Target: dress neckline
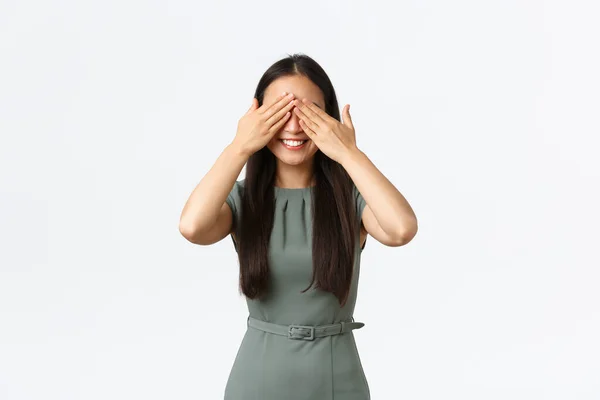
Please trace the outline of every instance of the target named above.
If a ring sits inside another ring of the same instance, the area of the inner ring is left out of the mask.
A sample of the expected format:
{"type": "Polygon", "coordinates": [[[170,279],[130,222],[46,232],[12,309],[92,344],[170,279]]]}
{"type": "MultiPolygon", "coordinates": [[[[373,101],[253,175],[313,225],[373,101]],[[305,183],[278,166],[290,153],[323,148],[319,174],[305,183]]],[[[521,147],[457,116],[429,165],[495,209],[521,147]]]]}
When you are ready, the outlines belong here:
{"type": "Polygon", "coordinates": [[[311,189],[315,188],[315,186],[304,187],[298,188],[284,188],[276,186],[272,186],[274,187],[274,193],[276,197],[286,198],[290,197],[290,198],[299,196],[305,198],[312,195],[313,191],[311,189]]]}
{"type": "Polygon", "coordinates": [[[273,186],[276,191],[307,191],[315,187],[315,185],[313,185],[313,186],[297,188],[284,188],[276,186],[273,186]]]}

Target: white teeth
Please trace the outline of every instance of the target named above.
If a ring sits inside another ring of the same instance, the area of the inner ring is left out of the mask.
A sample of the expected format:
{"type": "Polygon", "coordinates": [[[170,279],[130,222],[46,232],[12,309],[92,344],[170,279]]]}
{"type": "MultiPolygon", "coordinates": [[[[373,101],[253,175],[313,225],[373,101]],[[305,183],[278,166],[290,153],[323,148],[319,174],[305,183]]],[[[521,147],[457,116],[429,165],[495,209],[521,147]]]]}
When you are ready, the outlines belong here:
{"type": "Polygon", "coordinates": [[[283,142],[284,143],[289,146],[296,147],[304,143],[306,140],[299,141],[291,140],[282,140],[283,142]]]}

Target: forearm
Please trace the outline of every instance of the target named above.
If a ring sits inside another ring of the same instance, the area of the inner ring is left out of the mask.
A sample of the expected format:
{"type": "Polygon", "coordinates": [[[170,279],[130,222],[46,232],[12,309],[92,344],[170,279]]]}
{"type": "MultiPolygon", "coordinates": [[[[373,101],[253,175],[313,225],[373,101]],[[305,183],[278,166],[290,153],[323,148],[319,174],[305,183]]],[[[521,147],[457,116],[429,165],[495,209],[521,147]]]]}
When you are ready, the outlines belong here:
{"type": "Polygon", "coordinates": [[[416,216],[414,212],[406,199],[390,181],[386,178],[363,152],[357,148],[352,149],[354,150],[349,151],[341,163],[352,179],[376,218],[381,228],[389,235],[393,236],[402,235],[406,232],[411,230],[416,223],[416,216]]]}
{"type": "Polygon", "coordinates": [[[232,143],[224,149],[211,168],[205,175],[197,185],[189,197],[183,209],[180,219],[180,231],[196,232],[211,228],[217,220],[220,210],[239,175],[249,156],[243,153],[235,143],[232,143]]]}

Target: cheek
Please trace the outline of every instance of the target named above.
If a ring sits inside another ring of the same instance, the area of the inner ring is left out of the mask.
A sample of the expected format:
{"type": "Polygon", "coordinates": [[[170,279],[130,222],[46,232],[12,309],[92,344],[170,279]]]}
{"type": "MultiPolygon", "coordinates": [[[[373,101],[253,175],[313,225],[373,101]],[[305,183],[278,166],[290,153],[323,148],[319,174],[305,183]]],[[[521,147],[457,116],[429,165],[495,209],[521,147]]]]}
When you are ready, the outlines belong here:
{"type": "Polygon", "coordinates": [[[273,139],[267,143],[266,147],[273,153],[275,149],[277,144],[277,140],[273,139]]]}
{"type": "Polygon", "coordinates": [[[271,149],[278,144],[278,138],[277,140],[278,135],[277,134],[267,143],[267,147],[271,148],[271,149]]]}

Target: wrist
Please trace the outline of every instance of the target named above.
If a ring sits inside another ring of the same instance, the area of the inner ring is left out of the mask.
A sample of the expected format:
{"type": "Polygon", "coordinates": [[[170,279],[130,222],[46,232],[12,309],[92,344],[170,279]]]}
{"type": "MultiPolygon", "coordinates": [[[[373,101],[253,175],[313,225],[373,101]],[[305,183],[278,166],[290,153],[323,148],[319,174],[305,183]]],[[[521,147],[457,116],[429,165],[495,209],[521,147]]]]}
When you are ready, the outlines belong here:
{"type": "Polygon", "coordinates": [[[350,163],[354,162],[355,161],[361,157],[365,155],[364,154],[358,147],[354,147],[348,150],[347,150],[345,154],[340,163],[343,167],[345,167],[350,163]]]}
{"type": "Polygon", "coordinates": [[[242,159],[245,161],[247,161],[251,154],[247,154],[249,153],[243,149],[239,144],[234,141],[227,146],[227,150],[232,154],[237,157],[242,159]]]}

